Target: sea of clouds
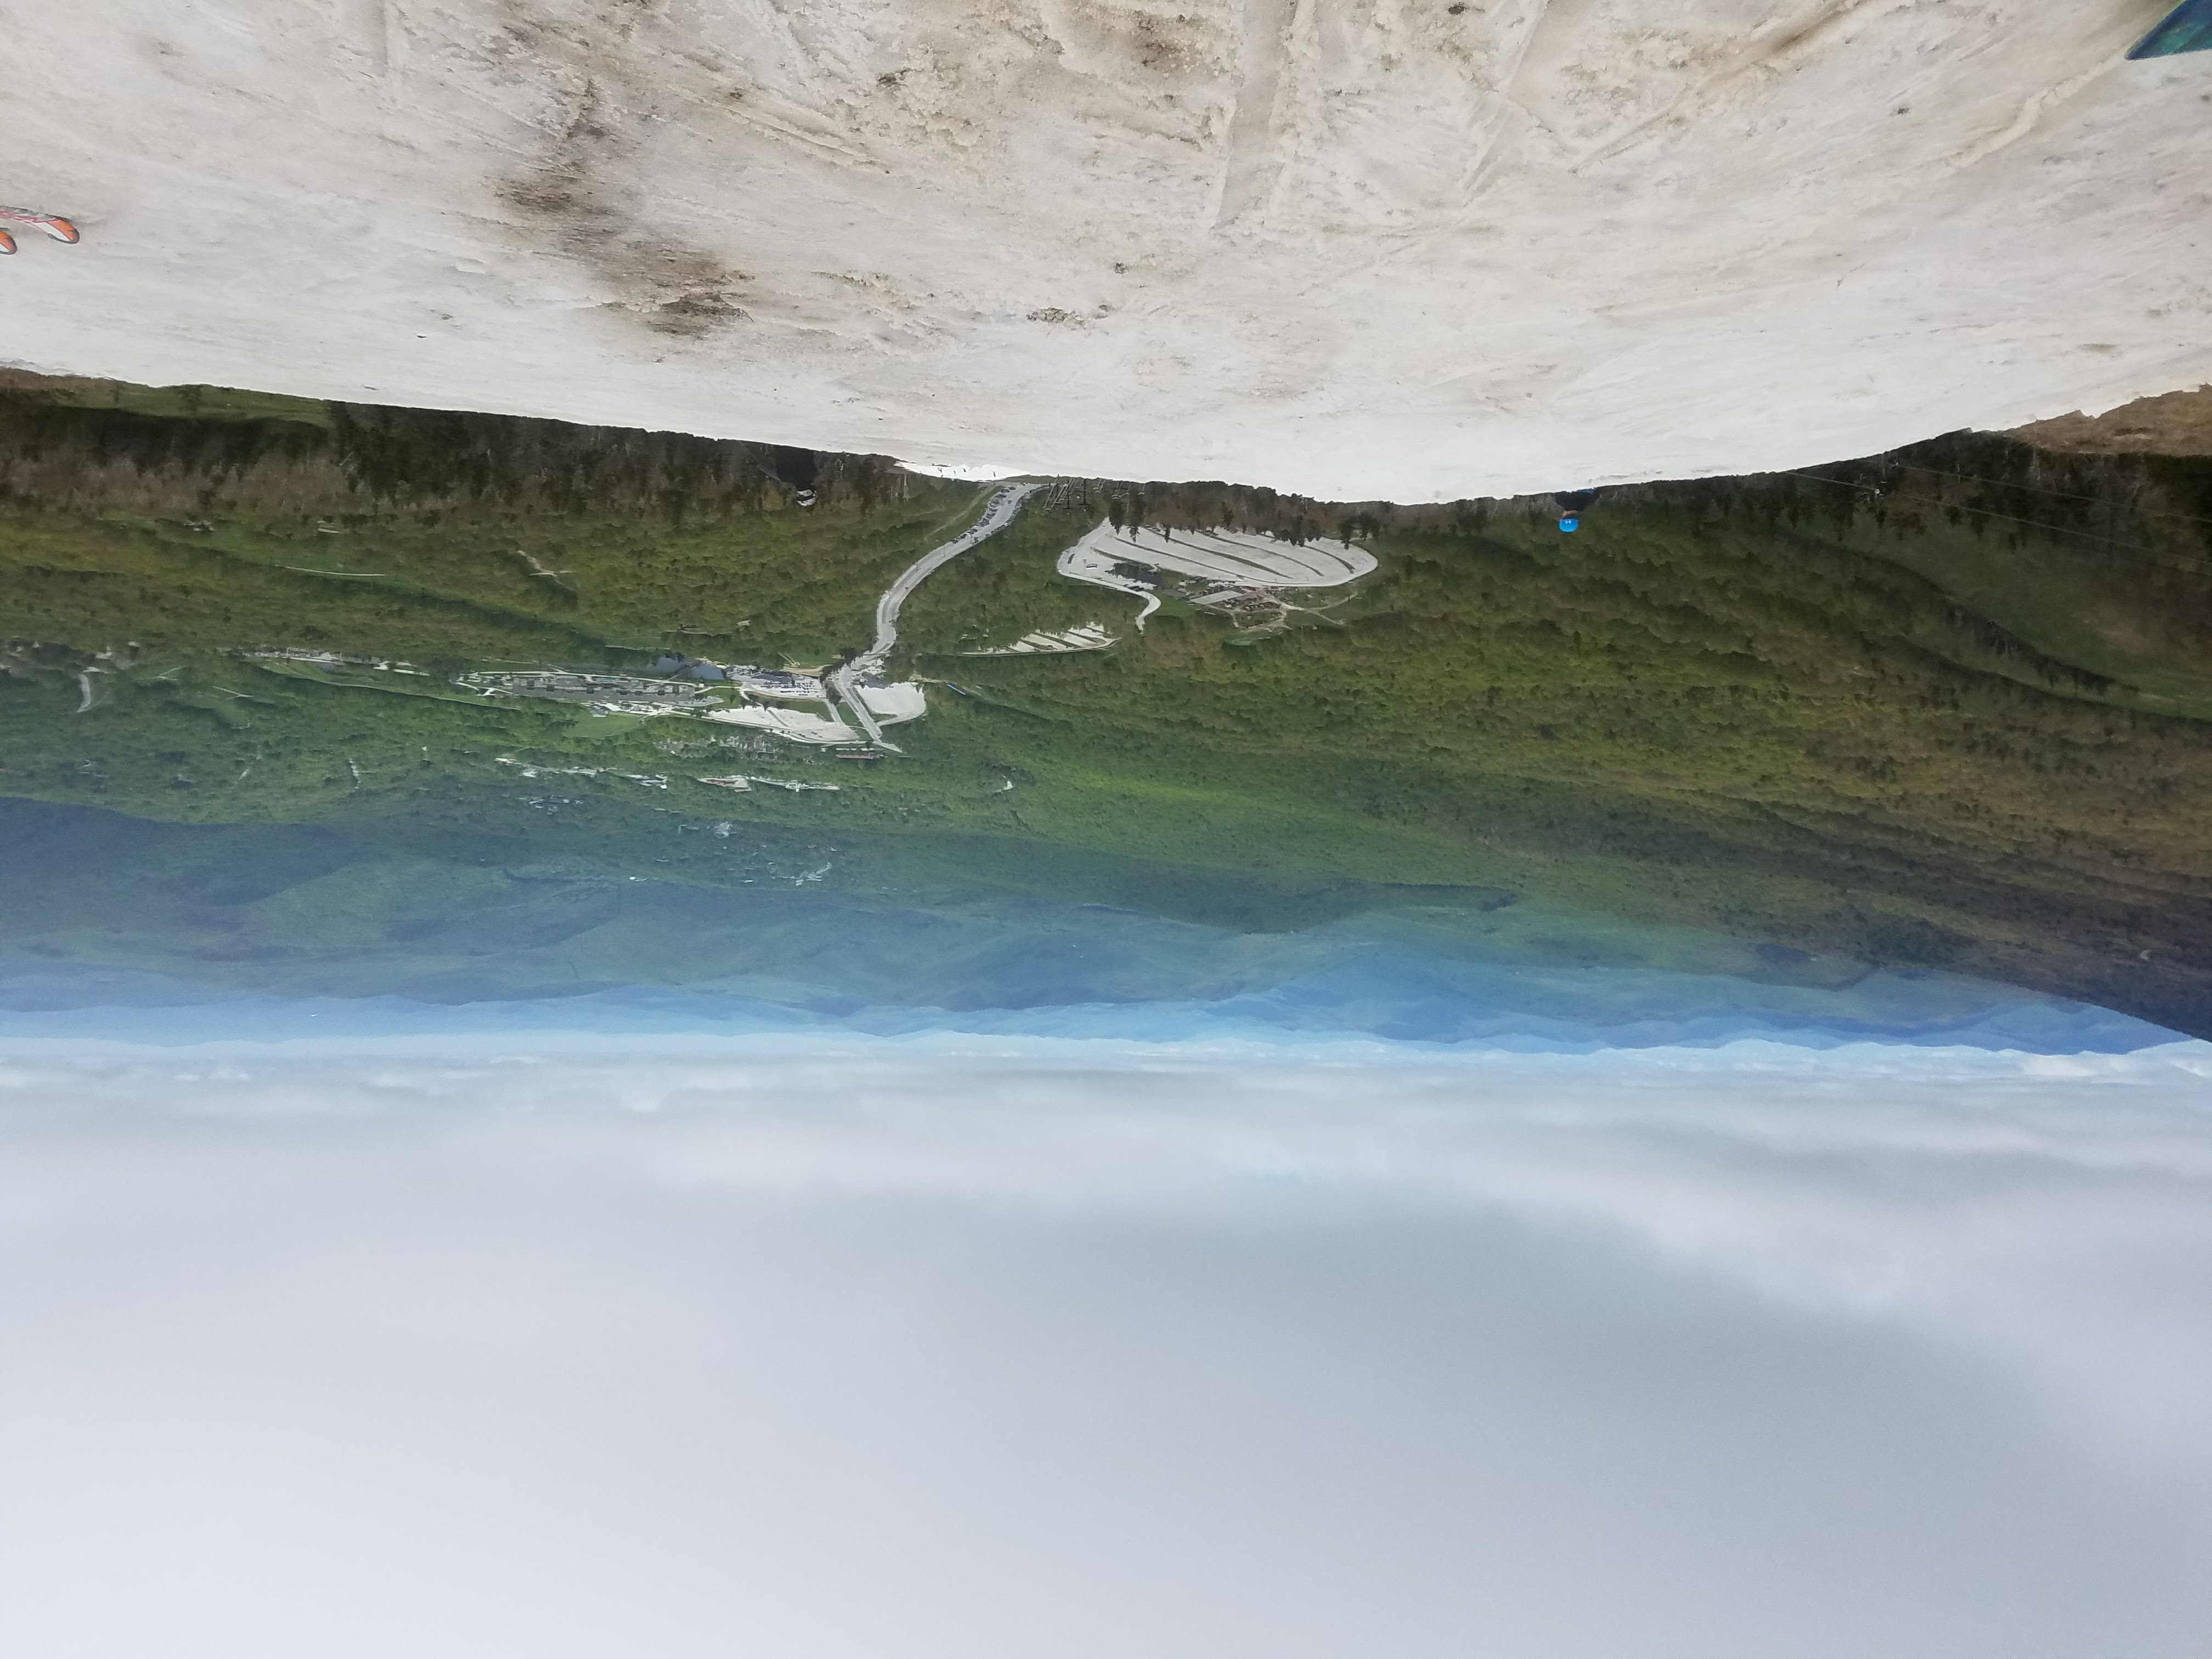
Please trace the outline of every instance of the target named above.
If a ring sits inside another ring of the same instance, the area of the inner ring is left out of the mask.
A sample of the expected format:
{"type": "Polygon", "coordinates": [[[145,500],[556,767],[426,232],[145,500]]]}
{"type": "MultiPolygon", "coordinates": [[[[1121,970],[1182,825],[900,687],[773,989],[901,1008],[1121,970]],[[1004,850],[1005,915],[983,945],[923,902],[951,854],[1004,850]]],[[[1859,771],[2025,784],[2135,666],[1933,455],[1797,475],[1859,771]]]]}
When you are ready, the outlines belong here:
{"type": "Polygon", "coordinates": [[[616,1039],[581,1036],[156,1047],[17,1041],[0,1054],[0,1644],[28,1656],[802,1654],[817,1659],[1505,1654],[1517,1659],[2197,1659],[2212,1622],[2212,1045],[2183,1042],[2117,1056],[1759,1043],[1577,1055],[1423,1055],[1371,1044],[1188,1046],[972,1039],[616,1039]]]}

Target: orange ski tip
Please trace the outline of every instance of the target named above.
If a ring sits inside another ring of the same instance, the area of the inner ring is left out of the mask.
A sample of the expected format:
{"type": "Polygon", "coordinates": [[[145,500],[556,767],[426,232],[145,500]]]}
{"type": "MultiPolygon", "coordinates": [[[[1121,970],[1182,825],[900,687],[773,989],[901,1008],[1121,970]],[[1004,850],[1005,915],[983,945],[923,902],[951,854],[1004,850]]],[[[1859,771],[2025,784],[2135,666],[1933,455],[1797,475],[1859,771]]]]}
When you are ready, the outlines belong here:
{"type": "Polygon", "coordinates": [[[4,230],[0,230],[0,255],[11,254],[15,253],[17,246],[14,237],[4,230]]]}
{"type": "Polygon", "coordinates": [[[18,207],[0,207],[0,220],[14,225],[27,225],[37,228],[57,241],[74,243],[80,240],[79,231],[71,221],[60,216],[18,207]]]}

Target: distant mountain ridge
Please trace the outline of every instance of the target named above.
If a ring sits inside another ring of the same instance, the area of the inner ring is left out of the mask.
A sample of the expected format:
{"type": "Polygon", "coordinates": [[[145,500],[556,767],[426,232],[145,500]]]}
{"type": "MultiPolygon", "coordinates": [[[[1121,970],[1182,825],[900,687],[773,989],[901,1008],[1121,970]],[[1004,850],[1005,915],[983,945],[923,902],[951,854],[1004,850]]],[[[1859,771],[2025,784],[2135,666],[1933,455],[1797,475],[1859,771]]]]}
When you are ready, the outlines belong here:
{"type": "Polygon", "coordinates": [[[1503,894],[1373,888],[1352,907],[1266,931],[1144,913],[1116,905],[982,890],[873,892],[783,885],[731,891],[574,866],[517,865],[496,839],[437,859],[305,825],[167,825],[88,809],[0,800],[0,1036],[76,1036],[161,1042],[325,1034],[497,1031],[924,1033],[1296,1042],[1349,1039],[1539,1050],[1710,1044],[1755,1036],[1815,1046],[1863,1041],[2068,1051],[2140,1048],[2172,1034],[2130,1016],[1929,969],[1889,968],[1680,928],[1634,925],[1503,894]]]}
{"type": "MultiPolygon", "coordinates": [[[[1583,1053],[1607,1049],[1711,1047],[1753,1039],[1817,1049],[1860,1042],[2050,1054],[2128,1053],[2177,1041],[2178,1034],[2111,1011],[2022,995],[1949,976],[1883,977],[1862,996],[1828,994],[1792,1002],[1760,999],[1742,981],[1589,968],[1551,980],[1534,1006],[1434,996],[1399,1005],[1385,996],[1335,1000],[1297,979],[1216,1001],[1164,1000],[945,1009],[818,998],[805,1006],[709,989],[630,987],[530,1000],[428,1003],[386,995],[346,999],[215,992],[163,975],[82,965],[0,960],[0,1041],[70,1039],[155,1044],[515,1035],[914,1036],[930,1034],[1168,1042],[1238,1042],[1284,1047],[1367,1040],[1407,1047],[1522,1053],[1583,1053]],[[1549,1006],[1570,992],[1587,999],[1578,1018],[1549,1006]],[[1914,1016],[1931,992],[1945,1012],[1914,1016]]],[[[1375,963],[1373,993],[1429,964],[1401,961],[1375,963]]]]}

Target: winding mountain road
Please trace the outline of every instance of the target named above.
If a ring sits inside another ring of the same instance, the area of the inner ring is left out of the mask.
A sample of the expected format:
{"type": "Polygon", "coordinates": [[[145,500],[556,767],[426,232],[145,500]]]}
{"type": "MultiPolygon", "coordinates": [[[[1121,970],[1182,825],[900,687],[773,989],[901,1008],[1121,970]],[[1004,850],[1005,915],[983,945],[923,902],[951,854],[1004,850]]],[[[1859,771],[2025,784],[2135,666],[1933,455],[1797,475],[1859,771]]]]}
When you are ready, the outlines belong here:
{"type": "Polygon", "coordinates": [[[862,676],[878,672],[897,640],[897,618],[905,602],[926,579],[953,558],[975,546],[1012,522],[1028,497],[1044,486],[1036,483],[1008,483],[994,492],[981,517],[963,533],[929,551],[904,570],[878,599],[875,639],[867,651],[830,672],[827,681],[873,743],[896,752],[903,752],[884,738],[880,726],[865,703],[854,683],[862,676]]]}

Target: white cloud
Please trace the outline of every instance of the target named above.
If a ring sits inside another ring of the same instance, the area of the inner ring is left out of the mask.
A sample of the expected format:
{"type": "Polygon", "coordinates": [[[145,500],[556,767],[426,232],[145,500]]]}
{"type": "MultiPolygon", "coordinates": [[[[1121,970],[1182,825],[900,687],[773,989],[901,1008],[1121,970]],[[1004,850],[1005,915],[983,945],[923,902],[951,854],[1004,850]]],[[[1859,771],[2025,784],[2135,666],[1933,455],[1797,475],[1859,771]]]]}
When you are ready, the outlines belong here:
{"type": "Polygon", "coordinates": [[[201,1053],[20,1044],[0,1062],[0,1643],[27,1659],[652,1654],[991,1659],[1498,1654],[1507,1659],[2180,1659],[2211,1639],[2212,1376],[2212,1048],[2054,1060],[1958,1052],[1731,1050],[1415,1062],[1341,1045],[1302,1055],[939,1041],[805,1053],[775,1043],[560,1044],[530,1058],[292,1046],[201,1053]]]}

